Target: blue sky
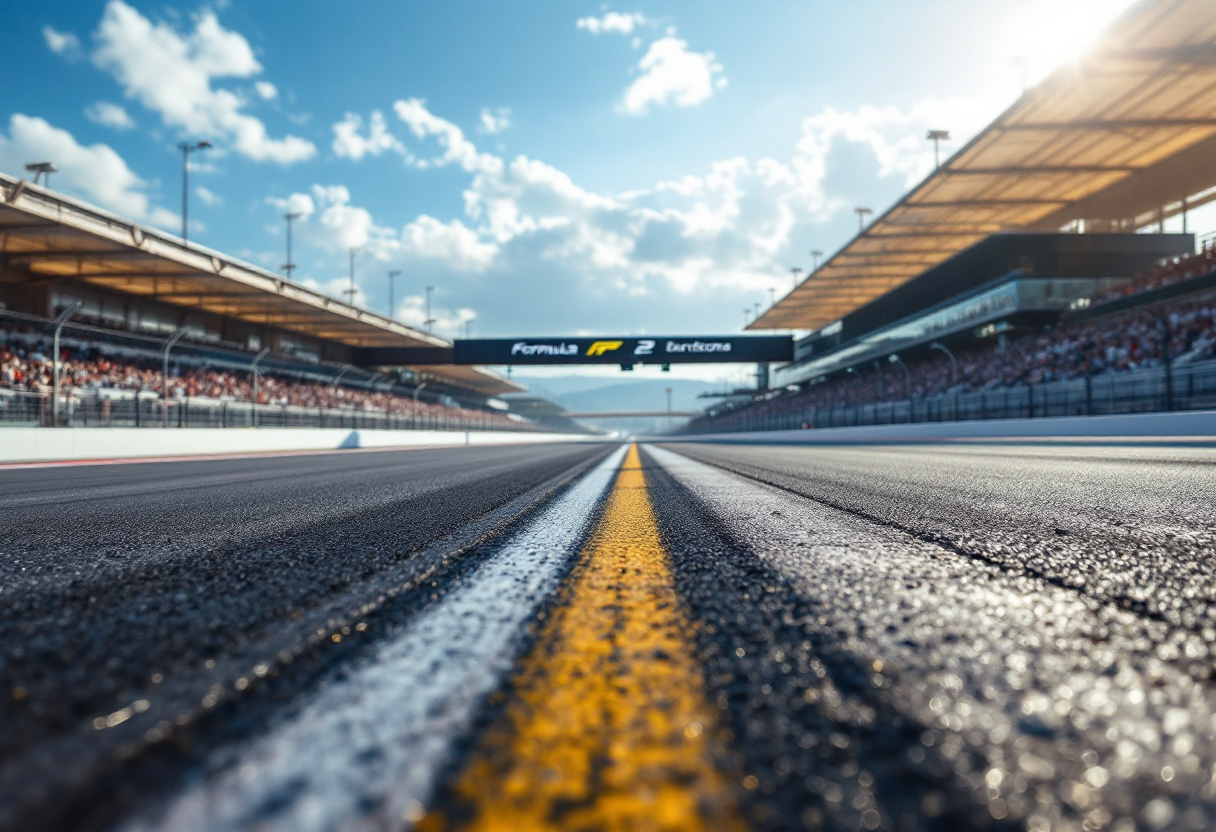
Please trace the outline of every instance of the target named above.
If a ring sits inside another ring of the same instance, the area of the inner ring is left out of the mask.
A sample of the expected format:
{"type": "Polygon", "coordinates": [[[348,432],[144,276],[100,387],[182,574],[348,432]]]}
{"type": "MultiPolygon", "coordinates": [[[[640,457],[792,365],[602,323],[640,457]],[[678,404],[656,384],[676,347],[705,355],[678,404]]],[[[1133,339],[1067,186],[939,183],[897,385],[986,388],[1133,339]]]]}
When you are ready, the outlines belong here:
{"type": "Polygon", "coordinates": [[[454,337],[472,317],[474,335],[734,332],[744,324],[744,309],[789,291],[791,266],[809,267],[811,249],[833,252],[856,231],[855,205],[882,210],[929,170],[933,153],[922,137],[929,127],[952,130],[951,151],[1015,100],[1022,87],[1076,54],[1128,0],[893,0],[629,3],[383,0],[195,3],[98,2],[48,3],[0,0],[0,170],[20,174],[23,163],[49,158],[61,168],[51,186],[133,218],[175,231],[180,203],[180,140],[210,140],[216,149],[195,157],[191,199],[191,239],[276,270],[284,259],[283,210],[304,212],[295,234],[297,278],[336,293],[346,286],[348,247],[360,246],[356,272],[362,303],[388,311],[387,271],[399,268],[396,315],[420,325],[423,286],[433,286],[437,332],[454,337]]]}

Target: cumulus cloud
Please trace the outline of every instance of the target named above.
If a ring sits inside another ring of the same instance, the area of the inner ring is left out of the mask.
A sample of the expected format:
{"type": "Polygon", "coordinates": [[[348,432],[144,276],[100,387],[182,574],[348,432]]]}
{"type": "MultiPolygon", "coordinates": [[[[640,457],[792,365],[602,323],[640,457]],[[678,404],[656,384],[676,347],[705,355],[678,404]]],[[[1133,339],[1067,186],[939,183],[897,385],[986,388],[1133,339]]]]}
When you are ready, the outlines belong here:
{"type": "Polygon", "coordinates": [[[603,33],[616,33],[628,35],[637,27],[650,23],[651,21],[640,13],[630,13],[608,12],[600,17],[591,16],[580,18],[576,21],[576,27],[595,35],[603,33]]]}
{"type": "Polygon", "coordinates": [[[78,57],[81,53],[79,40],[75,34],[68,32],[60,32],[48,25],[43,27],[42,33],[49,49],[55,54],[69,59],[78,57]]]}
{"type": "Polygon", "coordinates": [[[215,205],[222,203],[222,198],[211,190],[203,186],[198,186],[195,191],[198,198],[208,205],[215,205]]]}
{"type": "Polygon", "coordinates": [[[727,80],[722,74],[724,69],[716,61],[712,52],[701,53],[690,51],[687,42],[675,37],[664,37],[652,43],[638,65],[640,73],[626,90],[620,103],[621,111],[634,115],[645,114],[653,105],[687,107],[696,106],[711,98],[716,90],[726,85],[727,80]]]}
{"type": "Polygon", "coordinates": [[[798,156],[805,160],[823,160],[834,141],[840,140],[869,148],[877,162],[879,177],[900,177],[904,189],[913,186],[933,169],[933,147],[923,139],[927,130],[945,124],[949,124],[956,143],[943,146],[943,159],[999,114],[1005,102],[997,95],[991,94],[979,99],[925,99],[907,110],[891,107],[863,106],[853,111],[841,111],[831,107],[805,119],[802,126],[803,134],[797,146],[798,156]]]}
{"type": "Polygon", "coordinates": [[[479,153],[475,145],[466,138],[464,132],[455,124],[431,113],[424,100],[414,98],[395,102],[393,108],[398,117],[418,139],[434,139],[442,151],[441,155],[428,159],[422,158],[409,160],[418,168],[440,167],[455,163],[468,172],[487,170],[501,166],[501,161],[492,155],[479,153]]]}
{"type": "Polygon", "coordinates": [[[503,107],[495,110],[488,108],[482,108],[479,119],[478,132],[489,135],[498,134],[509,128],[511,123],[511,109],[503,107]]]}
{"type": "MultiPolygon", "coordinates": [[[[443,337],[453,338],[463,336],[466,321],[476,319],[476,314],[473,309],[459,307],[454,309],[444,304],[441,296],[432,298],[429,327],[432,332],[443,337]]],[[[418,329],[428,329],[427,307],[425,295],[410,295],[401,300],[396,311],[396,318],[402,322],[418,329]]]]}
{"type": "Polygon", "coordinates": [[[268,81],[257,81],[254,86],[256,91],[260,98],[267,101],[275,99],[278,95],[277,87],[272,83],[268,81]]]}
{"type": "Polygon", "coordinates": [[[383,114],[379,111],[374,111],[371,115],[366,136],[361,133],[363,123],[362,118],[354,113],[347,113],[342,121],[332,126],[335,136],[332,146],[337,156],[358,161],[366,155],[377,156],[386,151],[403,152],[402,144],[389,133],[383,114]]]}
{"type": "Polygon", "coordinates": [[[400,245],[395,231],[391,228],[378,226],[367,209],[352,204],[350,190],[342,185],[313,185],[312,195],[320,209],[318,220],[322,233],[321,241],[331,248],[343,249],[358,248],[365,254],[385,261],[400,245]]]}
{"type": "Polygon", "coordinates": [[[193,32],[181,33],[167,23],[154,23],[121,0],[109,1],[95,35],[97,47],[92,59],[99,67],[110,72],[124,88],[126,95],[161,115],[164,123],[192,136],[227,139],[237,152],[253,160],[287,164],[311,158],[317,150],[309,140],[290,135],[271,139],[262,121],[242,111],[245,102],[233,91],[214,87],[215,80],[225,78],[248,78],[263,71],[248,42],[238,33],[224,29],[211,9],[198,13],[193,32]]]}
{"type": "Polygon", "coordinates": [[[316,206],[312,196],[306,193],[294,193],[285,198],[268,197],[265,202],[278,208],[281,212],[295,214],[299,220],[307,221],[316,211],[316,206]]]}
{"type": "MultiPolygon", "coordinates": [[[[349,190],[338,184],[291,196],[316,202],[322,218],[305,237],[329,252],[336,268],[348,245],[358,246],[385,263],[445,288],[449,311],[436,311],[439,332],[454,335],[458,309],[476,307],[486,328],[558,333],[583,320],[619,320],[632,331],[669,326],[674,309],[679,320],[715,328],[739,325],[739,316],[724,313],[736,298],[748,306],[774,288],[784,294],[790,287],[789,265],[805,264],[808,250],[855,232],[854,204],[882,206],[928,170],[933,153],[922,137],[929,125],[951,124],[960,143],[985,123],[1000,102],[928,100],[906,111],[892,108],[827,109],[805,119],[798,140],[782,158],[726,158],[693,173],[620,195],[587,190],[558,167],[524,155],[507,158],[484,152],[457,127],[416,100],[399,102],[395,110],[417,138],[435,142],[440,155],[418,160],[416,170],[449,165],[467,171],[462,210],[455,216],[420,215],[397,230],[353,202],[349,190]],[[840,171],[863,164],[866,176],[842,175],[840,171]],[[841,184],[861,181],[866,191],[850,192],[841,184]],[[527,280],[527,304],[520,302],[520,280],[527,280]]],[[[416,304],[408,300],[397,310],[402,319],[420,325],[416,304]]]]}
{"type": "Polygon", "coordinates": [[[95,123],[121,131],[129,130],[135,126],[135,122],[121,105],[106,101],[97,101],[85,111],[85,116],[95,123]]]}
{"type": "Polygon", "coordinates": [[[148,183],[135,174],[117,152],[105,144],[82,145],[67,131],[53,126],[42,118],[18,114],[11,116],[7,135],[0,133],[0,169],[17,172],[29,161],[52,160],[58,169],[55,178],[55,189],[81,194],[85,198],[126,217],[172,228],[178,221],[177,214],[153,205],[147,193],[148,183]]]}
{"type": "Polygon", "coordinates": [[[438,259],[458,271],[482,271],[489,265],[497,251],[497,246],[492,243],[483,241],[476,232],[466,226],[458,218],[446,223],[424,214],[406,226],[402,236],[402,247],[405,252],[424,259],[438,259]]]}

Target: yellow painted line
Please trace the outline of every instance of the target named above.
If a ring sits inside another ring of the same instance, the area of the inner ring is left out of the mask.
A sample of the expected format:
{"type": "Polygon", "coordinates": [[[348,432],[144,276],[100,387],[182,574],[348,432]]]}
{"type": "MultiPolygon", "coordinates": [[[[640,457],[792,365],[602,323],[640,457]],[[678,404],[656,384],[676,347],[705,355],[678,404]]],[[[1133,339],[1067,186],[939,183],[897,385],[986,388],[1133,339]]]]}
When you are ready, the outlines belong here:
{"type": "Polygon", "coordinates": [[[450,793],[453,805],[424,817],[416,828],[428,832],[460,828],[474,832],[555,832],[567,830],[742,830],[731,781],[715,767],[712,750],[716,714],[705,699],[703,678],[686,639],[691,630],[675,592],[636,446],[630,448],[614,485],[603,516],[530,655],[523,662],[501,719],[487,732],[450,793]]]}

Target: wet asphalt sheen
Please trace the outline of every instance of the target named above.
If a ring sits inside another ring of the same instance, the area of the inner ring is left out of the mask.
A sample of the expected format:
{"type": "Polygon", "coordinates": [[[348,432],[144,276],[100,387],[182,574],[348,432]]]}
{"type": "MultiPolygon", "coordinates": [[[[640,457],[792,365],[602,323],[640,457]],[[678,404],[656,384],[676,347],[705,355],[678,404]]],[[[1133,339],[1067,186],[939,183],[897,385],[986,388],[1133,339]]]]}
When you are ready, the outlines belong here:
{"type": "Polygon", "coordinates": [[[541,446],[338,454],[241,460],[0,471],[0,830],[241,830],[532,829],[1114,830],[1216,829],[1216,451],[1205,448],[996,444],[806,447],[710,444],[541,446]]]}

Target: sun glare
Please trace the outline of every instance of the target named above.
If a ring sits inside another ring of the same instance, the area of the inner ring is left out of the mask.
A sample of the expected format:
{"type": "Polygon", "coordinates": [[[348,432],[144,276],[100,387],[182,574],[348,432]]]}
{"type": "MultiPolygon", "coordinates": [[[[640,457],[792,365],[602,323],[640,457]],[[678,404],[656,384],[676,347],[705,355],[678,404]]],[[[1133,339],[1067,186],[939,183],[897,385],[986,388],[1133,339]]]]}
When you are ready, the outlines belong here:
{"type": "Polygon", "coordinates": [[[1031,87],[1062,66],[1079,61],[1095,47],[1105,29],[1135,2],[1135,0],[1070,0],[1066,2],[1039,3],[1035,6],[1037,14],[1028,14],[1010,31],[1009,50],[1013,63],[1021,68],[1025,85],[1031,87]],[[1050,15],[1051,26],[1042,26],[1044,15],[1050,15]]]}

